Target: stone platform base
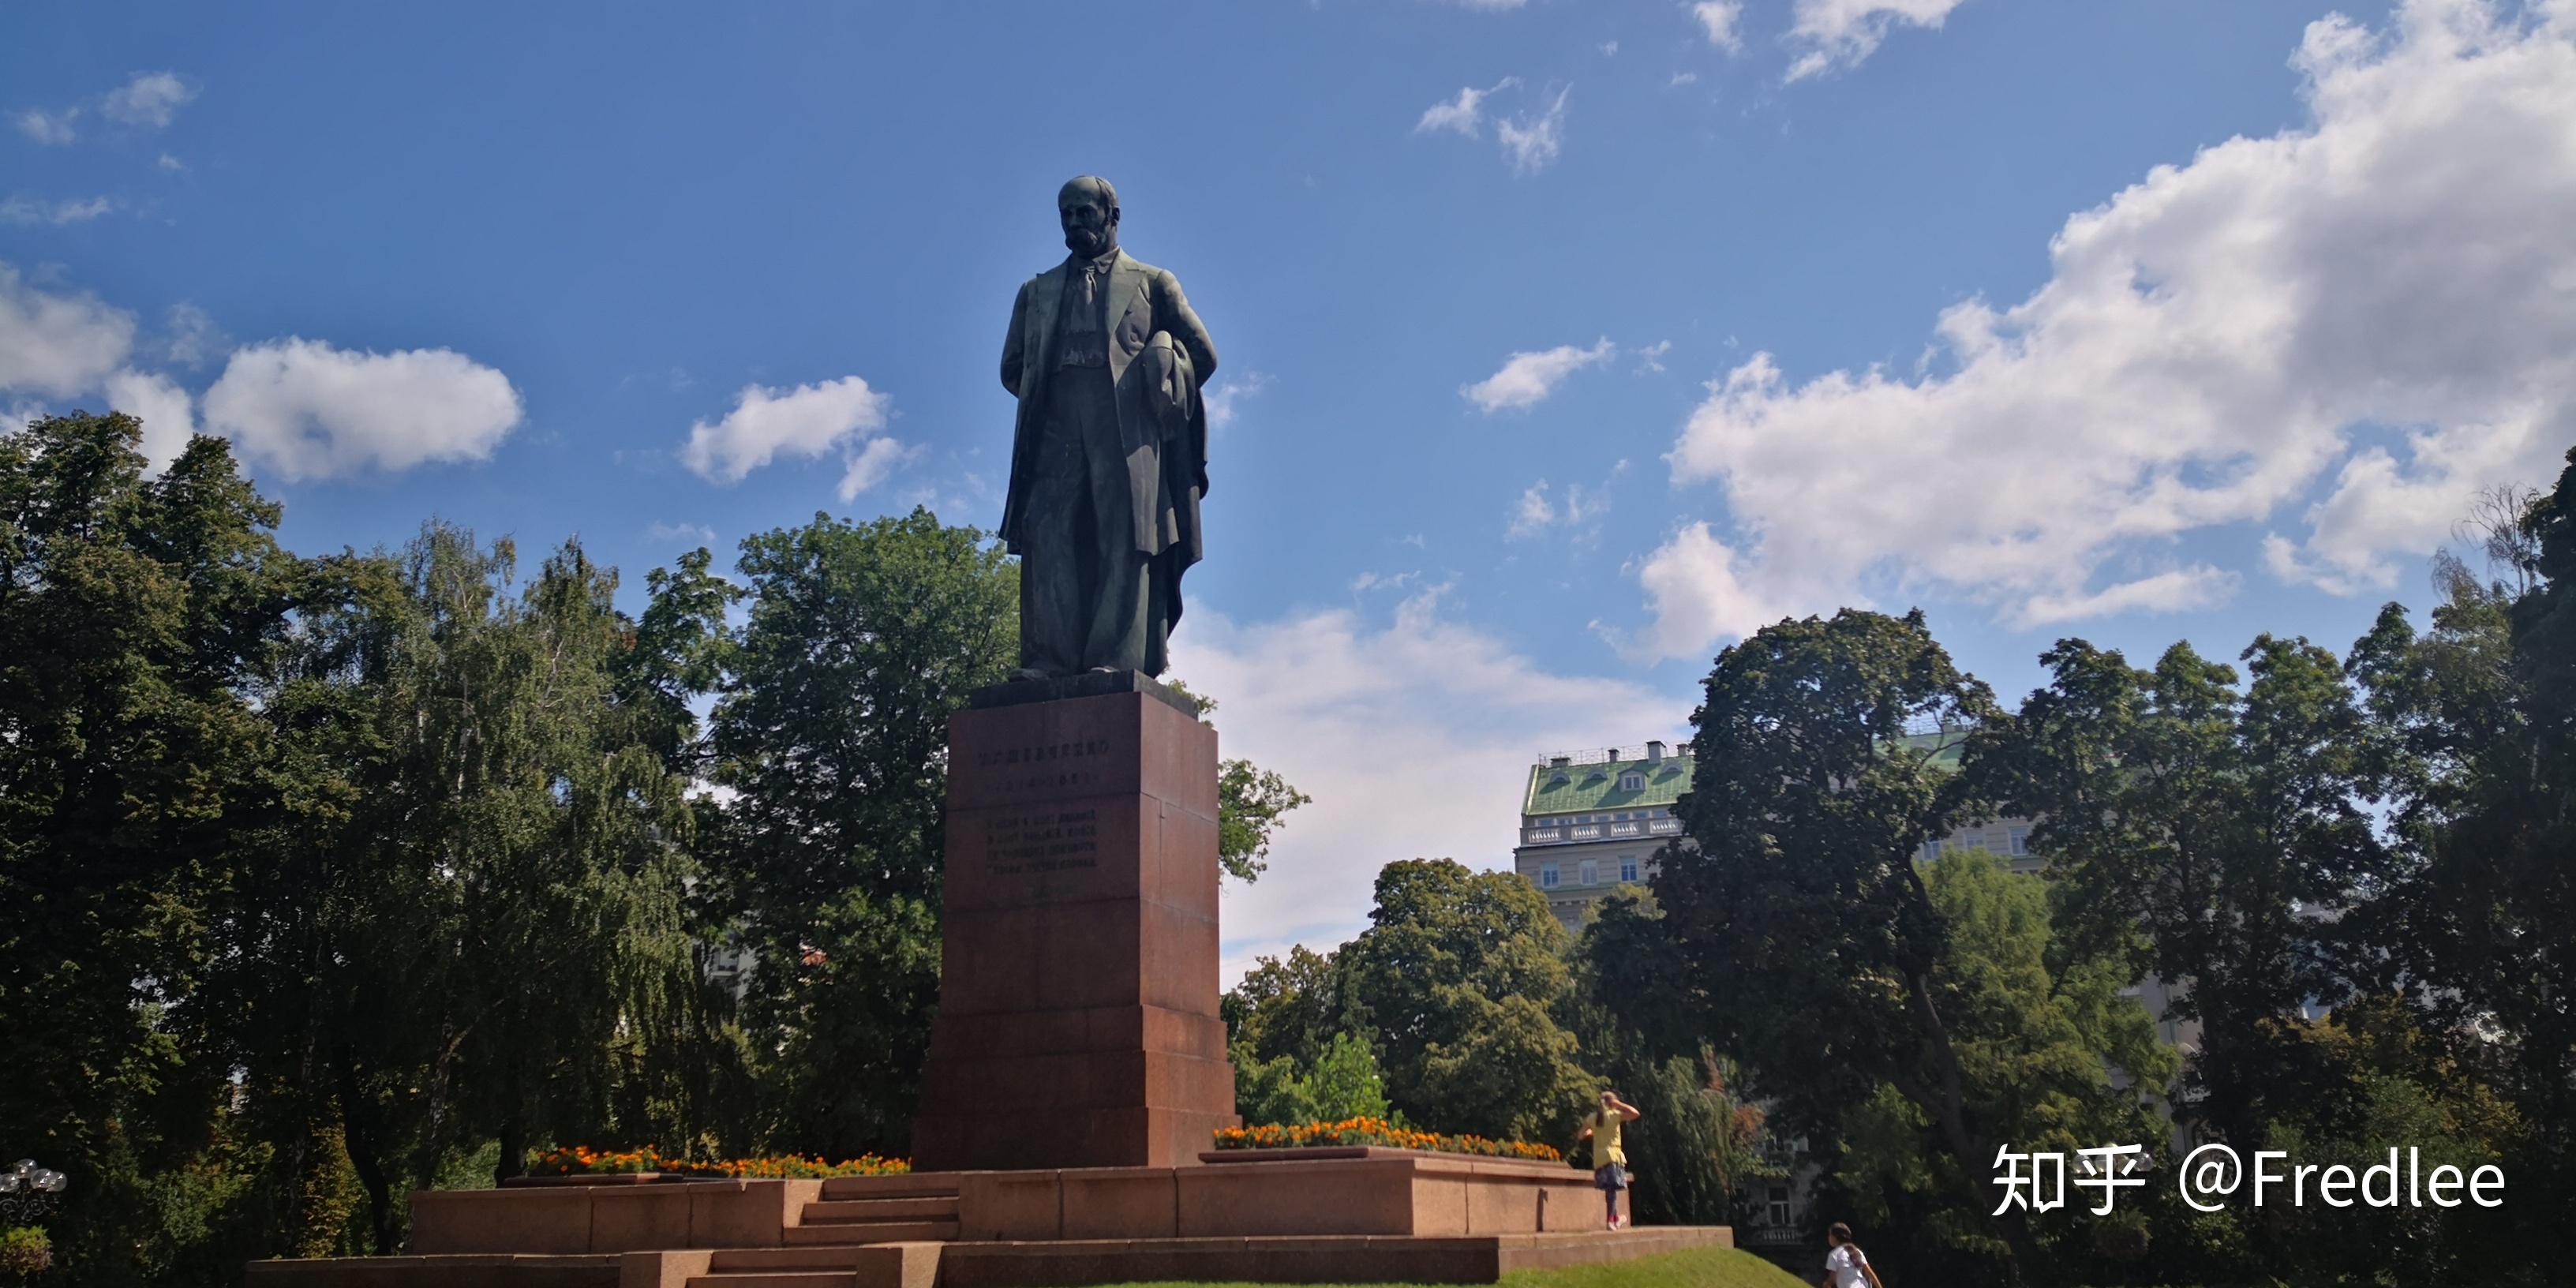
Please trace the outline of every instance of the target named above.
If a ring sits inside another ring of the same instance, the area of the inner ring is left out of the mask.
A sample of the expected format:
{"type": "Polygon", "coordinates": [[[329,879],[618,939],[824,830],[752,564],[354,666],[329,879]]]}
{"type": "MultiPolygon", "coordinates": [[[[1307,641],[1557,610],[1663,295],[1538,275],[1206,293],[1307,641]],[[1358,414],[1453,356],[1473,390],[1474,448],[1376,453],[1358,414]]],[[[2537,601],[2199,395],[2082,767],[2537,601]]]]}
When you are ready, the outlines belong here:
{"type": "Polygon", "coordinates": [[[250,1288],[1034,1288],[1174,1279],[1284,1283],[1487,1283],[1514,1269],[1562,1266],[1733,1244],[1726,1227],[1601,1231],[1602,1204],[1586,1173],[1552,1164],[1369,1148],[1206,1155],[1203,1165],[920,1174],[796,1181],[605,1182],[414,1194],[412,1256],[251,1263],[250,1288]]]}
{"type": "Polygon", "coordinates": [[[976,1243],[948,1245],[939,1255],[938,1288],[1072,1288],[1083,1285],[1161,1281],[1242,1282],[1297,1284],[1364,1283],[1492,1283],[1511,1271],[1597,1263],[1692,1249],[1732,1246],[1727,1227],[1664,1227],[1614,1233],[1427,1236],[1327,1236],[976,1243]]]}

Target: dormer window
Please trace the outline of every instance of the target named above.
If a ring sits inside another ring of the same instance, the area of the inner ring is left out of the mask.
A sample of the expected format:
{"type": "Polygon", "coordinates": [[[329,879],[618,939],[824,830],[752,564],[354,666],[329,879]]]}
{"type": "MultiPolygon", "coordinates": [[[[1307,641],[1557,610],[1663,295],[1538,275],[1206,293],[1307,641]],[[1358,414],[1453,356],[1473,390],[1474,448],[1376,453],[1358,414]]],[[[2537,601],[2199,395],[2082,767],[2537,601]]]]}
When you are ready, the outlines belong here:
{"type": "Polygon", "coordinates": [[[1643,791],[1645,784],[1645,774],[1641,771],[1631,770],[1621,774],[1618,783],[1618,790],[1625,792],[1643,791]]]}

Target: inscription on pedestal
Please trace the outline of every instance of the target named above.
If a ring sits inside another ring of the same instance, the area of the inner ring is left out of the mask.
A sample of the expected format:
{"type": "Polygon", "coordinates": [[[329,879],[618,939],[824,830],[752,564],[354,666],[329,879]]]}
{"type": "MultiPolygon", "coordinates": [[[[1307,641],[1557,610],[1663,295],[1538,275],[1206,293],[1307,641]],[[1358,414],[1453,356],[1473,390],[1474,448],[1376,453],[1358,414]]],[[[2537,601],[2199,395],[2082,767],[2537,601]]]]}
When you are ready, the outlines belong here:
{"type": "Polygon", "coordinates": [[[1112,741],[1105,737],[983,750],[973,756],[977,770],[1000,770],[1000,775],[990,781],[993,789],[1005,792],[1017,792],[1069,788],[1097,784],[1101,777],[1094,766],[1080,762],[1093,761],[1110,751],[1112,741]]]}
{"type": "Polygon", "coordinates": [[[1098,859],[1098,811],[1094,808],[1081,808],[988,814],[984,821],[985,868],[988,874],[1000,876],[1097,867],[1098,859]]]}

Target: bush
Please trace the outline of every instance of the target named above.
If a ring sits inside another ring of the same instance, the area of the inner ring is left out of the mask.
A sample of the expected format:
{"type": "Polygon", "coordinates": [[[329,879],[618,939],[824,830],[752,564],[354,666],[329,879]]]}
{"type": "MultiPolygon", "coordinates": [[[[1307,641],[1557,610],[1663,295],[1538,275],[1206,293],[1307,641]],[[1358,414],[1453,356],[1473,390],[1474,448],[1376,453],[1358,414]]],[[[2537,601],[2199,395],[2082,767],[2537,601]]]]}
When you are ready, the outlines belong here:
{"type": "Polygon", "coordinates": [[[0,1273],[22,1278],[31,1277],[48,1269],[52,1264],[52,1250],[49,1237],[41,1227],[14,1227],[0,1232],[0,1273]]]}

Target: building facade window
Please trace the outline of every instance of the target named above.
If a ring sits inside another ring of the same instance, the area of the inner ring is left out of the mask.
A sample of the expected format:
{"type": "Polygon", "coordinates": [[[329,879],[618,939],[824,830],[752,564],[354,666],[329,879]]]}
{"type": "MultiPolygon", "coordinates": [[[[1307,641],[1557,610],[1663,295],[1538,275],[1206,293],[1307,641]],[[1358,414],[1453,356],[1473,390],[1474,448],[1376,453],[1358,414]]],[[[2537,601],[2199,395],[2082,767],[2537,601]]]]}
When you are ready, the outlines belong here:
{"type": "Polygon", "coordinates": [[[2029,835],[2031,829],[2027,826],[2013,826],[2009,832],[2009,843],[2010,853],[2014,856],[2025,856],[2029,854],[2029,835]]]}
{"type": "Polygon", "coordinates": [[[1635,883],[1639,877],[1638,861],[1635,855],[1619,857],[1619,878],[1622,883],[1635,883]]]}
{"type": "Polygon", "coordinates": [[[1776,1227],[1784,1227],[1790,1224],[1790,1190],[1785,1186],[1774,1185],[1769,1187],[1766,1215],[1770,1224],[1776,1227]]]}
{"type": "Polygon", "coordinates": [[[1580,883],[1585,886],[1591,886],[1599,883],[1597,859],[1586,859],[1581,861],[1579,869],[1580,883]]]}
{"type": "Polygon", "coordinates": [[[1640,791],[1644,789],[1645,782],[1643,773],[1638,771],[1630,771],[1620,775],[1618,789],[1622,791],[1640,791]]]}
{"type": "Polygon", "coordinates": [[[1540,868],[1540,886],[1545,889],[1552,889],[1557,887],[1559,883],[1559,870],[1557,865],[1553,863],[1543,863],[1540,868]]]}

